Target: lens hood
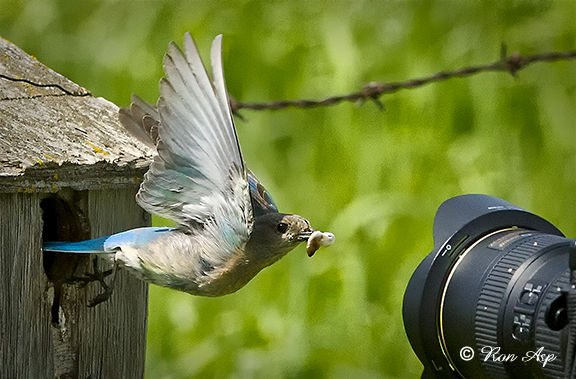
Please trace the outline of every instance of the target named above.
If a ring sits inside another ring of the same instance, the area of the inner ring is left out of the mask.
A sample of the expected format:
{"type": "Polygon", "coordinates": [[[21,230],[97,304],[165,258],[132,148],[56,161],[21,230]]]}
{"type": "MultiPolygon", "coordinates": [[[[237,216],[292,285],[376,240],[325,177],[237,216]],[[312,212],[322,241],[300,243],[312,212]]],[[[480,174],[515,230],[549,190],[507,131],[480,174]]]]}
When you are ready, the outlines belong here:
{"type": "Polygon", "coordinates": [[[496,231],[514,228],[526,229],[563,237],[562,233],[548,221],[538,216],[499,198],[480,194],[469,194],[452,198],[446,201],[439,207],[434,220],[434,249],[418,266],[408,284],[403,301],[403,314],[405,329],[412,347],[424,366],[423,378],[459,378],[457,371],[453,368],[445,352],[440,335],[440,306],[444,289],[452,269],[462,253],[480,239],[496,231]]]}

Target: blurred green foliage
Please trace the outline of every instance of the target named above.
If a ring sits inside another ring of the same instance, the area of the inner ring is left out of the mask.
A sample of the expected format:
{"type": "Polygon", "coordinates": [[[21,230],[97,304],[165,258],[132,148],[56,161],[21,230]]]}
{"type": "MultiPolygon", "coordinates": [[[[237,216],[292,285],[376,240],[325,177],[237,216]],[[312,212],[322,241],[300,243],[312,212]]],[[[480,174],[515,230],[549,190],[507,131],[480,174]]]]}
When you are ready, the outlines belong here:
{"type": "MultiPolygon", "coordinates": [[[[274,196],[282,211],[302,214],[318,229],[332,231],[338,237],[335,245],[307,259],[303,246],[261,274],[239,292],[222,298],[201,298],[151,286],[146,378],[417,378],[422,369],[405,336],[401,315],[402,296],[412,271],[432,247],[432,221],[436,208],[448,197],[465,193],[484,193],[498,196],[544,216],[570,236],[576,236],[576,61],[533,65],[514,78],[505,73],[490,73],[428,85],[422,88],[384,96],[385,113],[369,102],[359,107],[349,103],[313,110],[243,111],[236,124],[245,159],[274,196]]],[[[576,48],[576,2],[567,1],[346,1],[0,1],[0,33],[50,67],[98,95],[125,107],[132,91],[153,102],[157,98],[162,58],[170,40],[181,42],[184,31],[191,31],[206,59],[213,36],[224,33],[224,60],[229,93],[240,101],[315,98],[355,91],[368,81],[397,81],[498,59],[501,42],[524,54],[576,48]]]]}

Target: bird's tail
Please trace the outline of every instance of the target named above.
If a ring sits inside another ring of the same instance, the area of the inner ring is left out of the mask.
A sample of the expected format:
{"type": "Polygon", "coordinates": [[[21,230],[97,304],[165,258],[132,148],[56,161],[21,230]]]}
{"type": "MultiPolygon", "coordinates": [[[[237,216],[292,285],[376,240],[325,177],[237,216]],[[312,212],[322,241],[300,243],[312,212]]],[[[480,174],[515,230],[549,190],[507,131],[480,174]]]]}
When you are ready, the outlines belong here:
{"type": "Polygon", "coordinates": [[[111,253],[111,251],[106,251],[104,247],[104,243],[108,238],[108,236],[99,238],[80,242],[51,242],[53,241],[44,242],[43,247],[43,251],[55,252],[68,253],[85,253],[94,254],[111,253]]]}

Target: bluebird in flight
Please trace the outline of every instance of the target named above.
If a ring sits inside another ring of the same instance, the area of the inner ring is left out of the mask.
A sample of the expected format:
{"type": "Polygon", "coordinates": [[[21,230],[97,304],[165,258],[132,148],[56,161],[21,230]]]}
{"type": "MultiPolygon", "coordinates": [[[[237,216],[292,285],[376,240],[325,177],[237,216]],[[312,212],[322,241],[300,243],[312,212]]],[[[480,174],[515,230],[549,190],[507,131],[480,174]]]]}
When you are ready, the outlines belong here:
{"type": "Polygon", "coordinates": [[[221,36],[216,37],[212,45],[211,58],[213,80],[208,76],[192,38],[188,32],[184,38],[184,53],[172,42],[163,63],[166,76],[160,82],[160,97],[155,107],[133,95],[130,109],[121,109],[119,117],[123,125],[139,139],[157,151],[136,197],[137,203],[148,212],[176,221],[179,225],[175,228],[157,227],[137,228],[105,237],[81,242],[44,242],[43,251],[57,252],[103,254],[109,256],[140,278],[148,282],[201,296],[220,296],[234,292],[241,288],[261,270],[277,261],[302,242],[307,241],[308,256],[312,256],[319,247],[332,245],[335,235],[314,230],[306,219],[298,215],[279,213],[273,200],[243,161],[224,82],[221,53],[221,36]]]}

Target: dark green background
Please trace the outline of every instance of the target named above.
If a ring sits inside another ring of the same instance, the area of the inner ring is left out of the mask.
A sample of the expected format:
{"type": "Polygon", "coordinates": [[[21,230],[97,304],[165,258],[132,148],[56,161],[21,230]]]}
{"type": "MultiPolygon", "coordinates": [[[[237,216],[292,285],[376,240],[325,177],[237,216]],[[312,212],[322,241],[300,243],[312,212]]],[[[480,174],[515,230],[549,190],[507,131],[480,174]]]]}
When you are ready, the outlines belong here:
{"type": "MultiPolygon", "coordinates": [[[[359,106],[349,103],[322,109],[274,111],[242,111],[246,121],[236,120],[245,159],[274,196],[280,210],[304,215],[316,228],[334,232],[337,244],[309,259],[301,246],[235,294],[216,299],[202,298],[151,286],[146,378],[418,378],[421,368],[405,336],[401,316],[402,295],[412,271],[432,247],[432,222],[436,208],[448,197],[465,193],[484,193],[498,196],[548,218],[569,236],[576,236],[576,61],[550,64],[538,63],[520,72],[517,78],[505,73],[486,73],[385,96],[386,113],[370,102],[359,106]]],[[[126,106],[133,91],[152,102],[157,99],[162,57],[170,40],[181,42],[185,30],[193,33],[204,57],[215,34],[224,34],[224,62],[229,92],[240,101],[316,98],[355,91],[368,81],[397,81],[498,59],[501,42],[524,54],[576,48],[576,3],[571,1],[272,1],[0,1],[0,35],[90,91],[121,106],[126,106]]]]}

